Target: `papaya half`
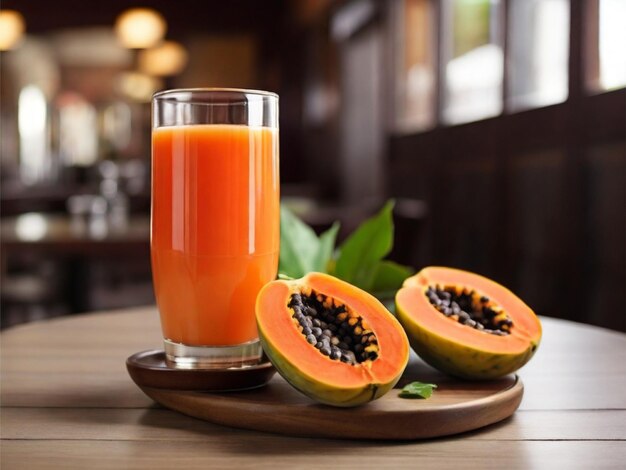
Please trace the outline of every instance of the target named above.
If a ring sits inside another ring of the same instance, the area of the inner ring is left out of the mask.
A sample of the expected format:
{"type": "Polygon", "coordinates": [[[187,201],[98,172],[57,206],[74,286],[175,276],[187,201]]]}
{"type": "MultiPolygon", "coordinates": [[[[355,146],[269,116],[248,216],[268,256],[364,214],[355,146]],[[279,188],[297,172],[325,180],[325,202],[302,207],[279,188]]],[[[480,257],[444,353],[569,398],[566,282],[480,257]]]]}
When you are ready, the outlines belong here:
{"type": "Polygon", "coordinates": [[[259,335],[264,351],[279,373],[293,386],[311,398],[325,404],[344,407],[361,405],[384,395],[397,383],[408,362],[410,348],[407,337],[401,325],[377,299],[365,291],[327,274],[310,273],[300,279],[273,281],[264,286],[257,297],[256,316],[259,335]]]}
{"type": "Polygon", "coordinates": [[[468,379],[492,379],[514,372],[529,361],[539,346],[542,333],[540,321],[532,310],[519,298],[506,288],[491,280],[477,274],[445,267],[427,267],[405,281],[402,288],[396,293],[396,306],[397,316],[407,333],[412,347],[419,356],[432,366],[451,375],[468,379]]]}

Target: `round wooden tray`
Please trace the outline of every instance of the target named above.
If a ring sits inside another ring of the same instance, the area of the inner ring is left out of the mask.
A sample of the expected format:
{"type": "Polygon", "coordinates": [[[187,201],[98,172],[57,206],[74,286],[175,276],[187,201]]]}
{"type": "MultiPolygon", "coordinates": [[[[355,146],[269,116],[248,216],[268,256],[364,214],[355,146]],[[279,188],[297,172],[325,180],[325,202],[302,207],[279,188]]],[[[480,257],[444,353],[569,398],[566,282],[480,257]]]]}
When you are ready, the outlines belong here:
{"type": "Polygon", "coordinates": [[[221,425],[298,436],[352,439],[411,440],[437,437],[470,431],[498,422],[512,415],[519,405],[523,394],[523,384],[517,375],[511,375],[494,381],[472,382],[455,379],[442,374],[429,367],[416,357],[412,357],[410,363],[397,386],[398,389],[415,380],[437,384],[438,388],[430,399],[405,399],[397,397],[399,390],[395,389],[376,401],[357,408],[337,408],[318,404],[293,388],[277,374],[265,387],[253,390],[224,393],[211,393],[161,389],[139,385],[145,393],[159,404],[187,415],[221,425]]]}

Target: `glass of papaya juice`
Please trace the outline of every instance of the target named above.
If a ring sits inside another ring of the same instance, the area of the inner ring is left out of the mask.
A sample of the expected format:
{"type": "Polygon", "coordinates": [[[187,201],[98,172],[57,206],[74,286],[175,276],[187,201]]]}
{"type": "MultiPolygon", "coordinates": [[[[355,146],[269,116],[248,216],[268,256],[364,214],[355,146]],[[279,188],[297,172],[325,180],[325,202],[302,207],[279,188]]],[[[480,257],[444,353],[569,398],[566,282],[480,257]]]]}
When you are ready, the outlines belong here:
{"type": "Polygon", "coordinates": [[[162,326],[165,354],[169,365],[181,368],[235,368],[257,363],[262,353],[255,321],[255,300],[261,287],[276,277],[279,252],[279,193],[278,96],[274,93],[252,90],[207,88],[168,90],[154,94],[152,105],[152,168],[151,253],[154,288],[162,326]]]}

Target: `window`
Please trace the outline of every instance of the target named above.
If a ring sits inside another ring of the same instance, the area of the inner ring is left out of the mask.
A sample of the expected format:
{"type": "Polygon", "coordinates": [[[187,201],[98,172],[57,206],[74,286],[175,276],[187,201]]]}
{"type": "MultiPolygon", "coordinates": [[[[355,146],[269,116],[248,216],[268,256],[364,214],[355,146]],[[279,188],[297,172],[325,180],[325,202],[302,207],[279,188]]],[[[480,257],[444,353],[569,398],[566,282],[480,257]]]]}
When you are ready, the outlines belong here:
{"type": "Polygon", "coordinates": [[[394,31],[395,83],[394,130],[402,133],[428,130],[432,127],[461,124],[501,115],[504,110],[510,113],[567,102],[570,93],[579,95],[587,90],[570,90],[570,70],[576,70],[582,64],[587,89],[597,93],[626,87],[626,61],[624,51],[626,40],[626,0],[582,0],[580,4],[567,0],[399,0],[392,3],[391,25],[394,31]],[[584,34],[582,55],[570,64],[570,39],[578,47],[578,34],[584,34]],[[581,17],[573,22],[582,29],[571,34],[572,10],[581,17]]]}
{"type": "Polygon", "coordinates": [[[436,56],[435,41],[435,27],[436,23],[433,5],[429,0],[405,0],[401,2],[395,2],[396,9],[392,12],[394,25],[394,31],[399,31],[396,40],[396,94],[395,98],[396,118],[396,129],[400,131],[413,131],[429,129],[435,125],[436,94],[436,84],[435,61],[436,56]]]}
{"type": "Polygon", "coordinates": [[[567,100],[568,90],[569,24],[569,0],[520,0],[509,2],[508,53],[509,57],[507,74],[509,86],[507,101],[507,110],[515,111],[559,103],[567,100]]]}
{"type": "Polygon", "coordinates": [[[587,5],[587,14],[595,24],[590,24],[590,33],[587,38],[587,44],[590,60],[586,66],[588,87],[594,91],[606,91],[626,86],[626,62],[624,48],[626,41],[626,0],[588,0],[587,5]]]}
{"type": "Polygon", "coordinates": [[[28,184],[33,184],[45,178],[46,165],[49,154],[49,141],[48,114],[46,98],[41,88],[35,85],[27,85],[20,92],[18,102],[18,126],[20,138],[20,170],[23,181],[28,184]]]}
{"type": "Polygon", "coordinates": [[[442,0],[442,21],[443,33],[441,33],[443,89],[442,118],[445,123],[455,124],[477,120],[498,115],[502,110],[503,53],[503,41],[501,15],[501,3],[497,0],[442,0]]]}

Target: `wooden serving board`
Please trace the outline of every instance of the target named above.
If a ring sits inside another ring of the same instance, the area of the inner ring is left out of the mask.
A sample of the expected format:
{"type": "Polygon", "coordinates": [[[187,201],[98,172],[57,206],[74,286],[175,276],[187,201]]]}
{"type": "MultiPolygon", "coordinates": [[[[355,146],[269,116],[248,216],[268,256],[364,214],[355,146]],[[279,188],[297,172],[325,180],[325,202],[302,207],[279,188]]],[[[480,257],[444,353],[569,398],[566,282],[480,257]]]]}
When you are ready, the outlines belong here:
{"type": "Polygon", "coordinates": [[[195,392],[141,387],[147,395],[163,406],[190,416],[218,424],[234,427],[296,436],[353,439],[408,440],[438,437],[474,430],[500,421],[512,415],[519,405],[523,394],[523,385],[518,376],[512,375],[493,381],[483,382],[463,381],[446,376],[430,368],[417,358],[413,357],[396,388],[381,398],[364,406],[353,408],[338,408],[318,404],[293,388],[278,374],[264,387],[246,391],[222,393],[195,392]],[[437,388],[430,399],[404,399],[398,397],[398,389],[415,380],[437,384],[437,388]]]}

